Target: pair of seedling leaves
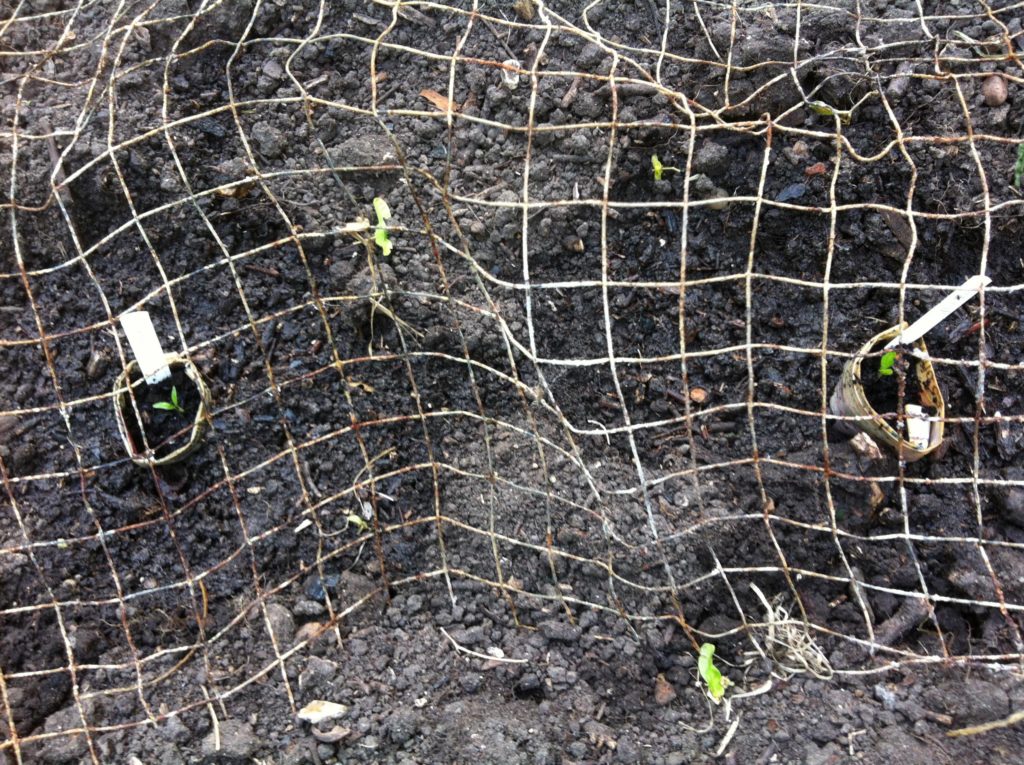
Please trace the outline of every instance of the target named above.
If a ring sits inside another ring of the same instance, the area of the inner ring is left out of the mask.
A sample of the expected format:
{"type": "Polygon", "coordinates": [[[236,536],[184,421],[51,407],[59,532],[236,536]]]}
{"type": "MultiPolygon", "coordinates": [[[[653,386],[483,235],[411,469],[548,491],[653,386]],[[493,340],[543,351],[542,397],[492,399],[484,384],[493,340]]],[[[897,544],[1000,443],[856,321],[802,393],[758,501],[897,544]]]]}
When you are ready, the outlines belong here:
{"type": "Polygon", "coordinates": [[[162,401],[151,404],[154,409],[185,414],[185,410],[183,404],[183,399],[180,398],[176,386],[172,386],[170,397],[170,401],[162,401]]]}

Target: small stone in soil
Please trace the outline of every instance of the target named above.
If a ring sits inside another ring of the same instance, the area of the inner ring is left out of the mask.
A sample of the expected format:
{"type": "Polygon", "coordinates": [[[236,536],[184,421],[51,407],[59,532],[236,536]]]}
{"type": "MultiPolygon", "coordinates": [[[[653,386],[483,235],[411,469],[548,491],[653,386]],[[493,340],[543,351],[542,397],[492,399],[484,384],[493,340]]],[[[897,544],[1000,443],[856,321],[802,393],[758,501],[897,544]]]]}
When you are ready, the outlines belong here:
{"type": "Polygon", "coordinates": [[[543,622],[539,625],[542,633],[548,640],[567,642],[574,642],[578,640],[582,631],[578,626],[555,620],[551,620],[543,622]]]}
{"type": "Polygon", "coordinates": [[[204,755],[219,754],[223,756],[240,760],[248,760],[259,747],[259,743],[250,726],[245,722],[234,720],[226,720],[219,723],[219,732],[212,731],[203,739],[202,748],[204,755]]]}
{"type": "Polygon", "coordinates": [[[665,706],[675,699],[677,694],[671,683],[667,681],[663,674],[659,674],[656,679],[655,684],[654,697],[655,703],[661,706],[665,706]]]}

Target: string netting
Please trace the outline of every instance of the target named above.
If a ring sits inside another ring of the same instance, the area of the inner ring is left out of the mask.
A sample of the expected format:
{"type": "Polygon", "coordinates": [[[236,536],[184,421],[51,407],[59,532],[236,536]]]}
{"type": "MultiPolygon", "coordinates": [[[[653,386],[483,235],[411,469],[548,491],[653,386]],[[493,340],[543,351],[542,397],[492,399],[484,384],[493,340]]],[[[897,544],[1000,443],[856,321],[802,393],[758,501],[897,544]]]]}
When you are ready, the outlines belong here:
{"type": "Polygon", "coordinates": [[[78,2],[0,2],[2,236],[0,240],[0,575],[0,752],[19,763],[71,736],[81,757],[102,762],[101,738],[194,712],[224,717],[233,697],[256,685],[295,712],[311,699],[293,669],[319,640],[343,646],[353,623],[413,589],[439,607],[478,587],[527,631],[540,611],[573,624],[589,611],[619,616],[628,635],[671,623],[687,651],[709,641],[735,662],[748,652],[792,671],[867,673],[925,663],[1020,664],[1024,597],[1021,194],[1022,3],[1003,2],[530,2],[78,2]],[[926,339],[947,407],[941,453],[910,465],[838,433],[829,401],[845,365],[876,332],[916,318],[972,274],[993,282],[926,339]],[[208,434],[198,450],[174,467],[138,467],[129,461],[114,422],[113,383],[132,358],[118,319],[127,310],[149,311],[167,350],[193,361],[213,391],[208,434]],[[387,200],[389,256],[375,242],[374,198],[387,200]],[[43,726],[47,716],[68,707],[64,729],[43,726]]]}

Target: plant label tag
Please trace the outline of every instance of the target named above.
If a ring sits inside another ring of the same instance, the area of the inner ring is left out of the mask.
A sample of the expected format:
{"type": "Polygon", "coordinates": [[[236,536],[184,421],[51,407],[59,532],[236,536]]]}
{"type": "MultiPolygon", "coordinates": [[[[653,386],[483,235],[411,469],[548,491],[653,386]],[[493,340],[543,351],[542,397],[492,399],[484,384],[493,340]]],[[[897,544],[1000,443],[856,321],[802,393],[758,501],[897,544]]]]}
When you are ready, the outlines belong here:
{"type": "Polygon", "coordinates": [[[930,441],[931,427],[927,416],[921,406],[909,403],[905,408],[906,416],[906,440],[914,449],[924,449],[928,447],[930,441]]]}
{"type": "Polygon", "coordinates": [[[992,278],[985,276],[977,275],[970,278],[952,291],[943,299],[911,325],[895,337],[885,346],[886,350],[902,345],[910,345],[914,343],[943,321],[958,308],[971,299],[985,286],[992,282],[992,278]]]}
{"type": "Polygon", "coordinates": [[[137,311],[122,314],[121,319],[122,327],[145,379],[148,385],[156,385],[170,376],[170,370],[150,315],[147,311],[137,311]]]}

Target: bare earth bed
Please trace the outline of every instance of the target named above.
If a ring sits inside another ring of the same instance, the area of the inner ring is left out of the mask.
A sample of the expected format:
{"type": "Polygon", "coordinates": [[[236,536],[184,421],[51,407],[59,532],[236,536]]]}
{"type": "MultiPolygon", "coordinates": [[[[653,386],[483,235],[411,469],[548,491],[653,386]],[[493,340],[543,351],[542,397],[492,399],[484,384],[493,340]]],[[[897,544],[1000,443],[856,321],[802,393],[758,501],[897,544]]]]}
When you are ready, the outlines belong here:
{"type": "Polygon", "coordinates": [[[0,185],[3,189],[0,268],[0,763],[805,763],[1015,763],[1024,744],[1019,726],[952,739],[947,732],[1024,710],[1024,448],[1022,199],[1014,168],[1024,121],[1024,10],[1008,2],[917,2],[734,3],[485,3],[233,2],[73,3],[0,0],[0,185]],[[874,333],[921,315],[952,287],[981,272],[993,283],[926,338],[946,404],[946,441],[936,454],[912,465],[856,448],[826,407],[844,364],[874,333]],[[130,356],[117,317],[138,308],[151,312],[166,349],[192,358],[212,390],[211,429],[199,450],[174,466],[141,469],[127,459],[114,422],[110,391],[130,356]],[[351,231],[377,196],[389,202],[392,253],[386,257],[351,231]],[[728,705],[712,706],[697,676],[697,648],[708,641],[729,680],[728,705]],[[315,728],[296,714],[316,699],[343,706],[315,728]]]}

